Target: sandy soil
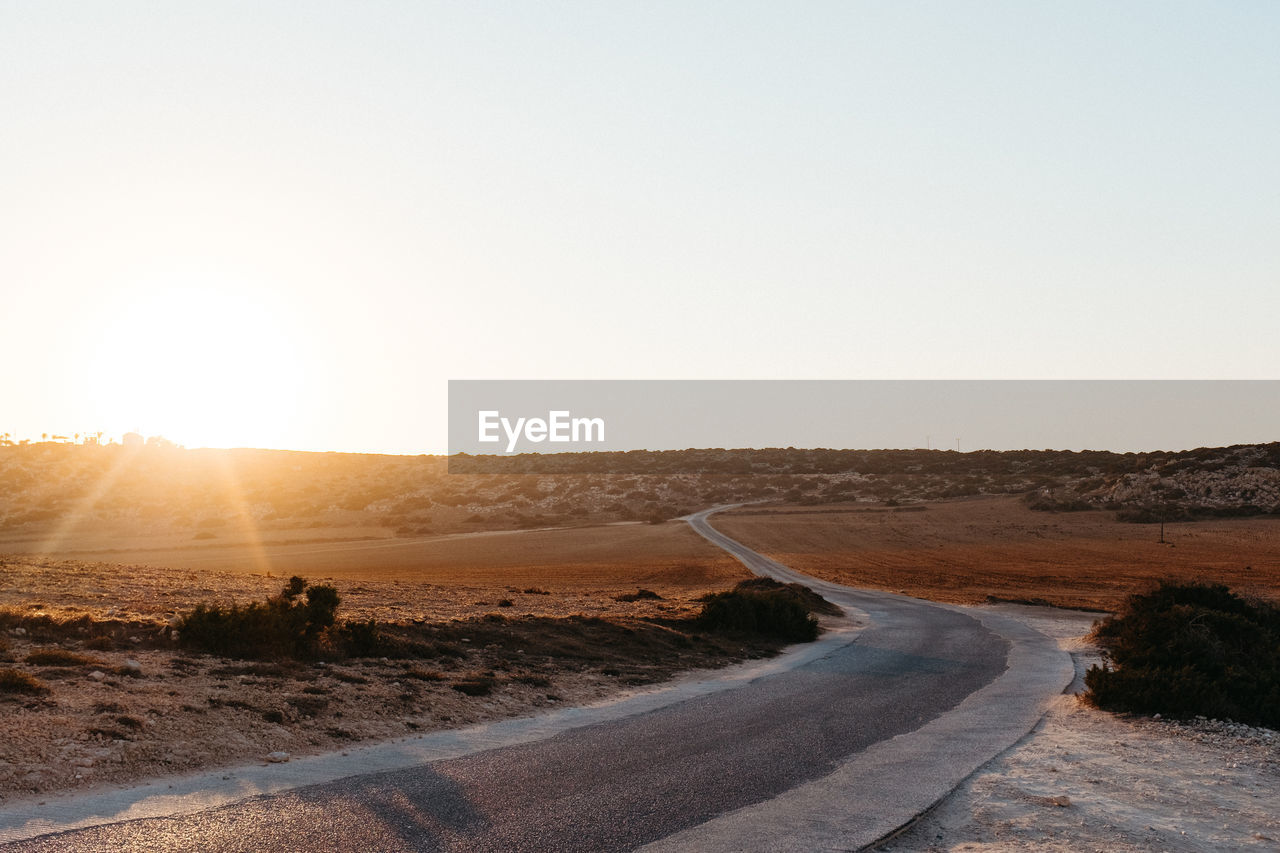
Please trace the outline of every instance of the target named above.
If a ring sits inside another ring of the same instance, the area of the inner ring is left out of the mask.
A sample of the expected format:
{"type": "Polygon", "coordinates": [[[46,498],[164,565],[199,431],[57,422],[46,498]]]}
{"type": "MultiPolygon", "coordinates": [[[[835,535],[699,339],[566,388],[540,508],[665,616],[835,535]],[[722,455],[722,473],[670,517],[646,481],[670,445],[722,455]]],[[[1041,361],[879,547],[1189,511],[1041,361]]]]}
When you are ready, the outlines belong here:
{"type": "Polygon", "coordinates": [[[1280,595],[1280,518],[1200,521],[1165,525],[1166,544],[1158,543],[1159,526],[1116,522],[1112,512],[1045,513],[1028,510],[1019,498],[999,497],[940,502],[892,511],[860,505],[742,509],[717,516],[715,525],[728,535],[800,571],[845,584],[898,591],[933,599],[961,603],[983,603],[991,596],[1013,600],[1036,599],[1059,606],[1115,609],[1129,593],[1145,588],[1157,577],[1210,580],[1229,584],[1236,592],[1280,595]]]}
{"type": "MultiPolygon", "coordinates": [[[[1268,730],[1204,720],[1177,722],[1116,715],[1089,707],[1073,693],[1058,698],[1040,725],[1020,743],[983,767],[951,795],[907,831],[875,848],[880,851],[1106,851],[1194,851],[1279,850],[1280,842],[1280,734],[1268,730]]],[[[1098,659],[1097,650],[1081,637],[1093,620],[1086,614],[1004,606],[1001,610],[1022,617],[1072,651],[1079,676],[1098,659]]]]}

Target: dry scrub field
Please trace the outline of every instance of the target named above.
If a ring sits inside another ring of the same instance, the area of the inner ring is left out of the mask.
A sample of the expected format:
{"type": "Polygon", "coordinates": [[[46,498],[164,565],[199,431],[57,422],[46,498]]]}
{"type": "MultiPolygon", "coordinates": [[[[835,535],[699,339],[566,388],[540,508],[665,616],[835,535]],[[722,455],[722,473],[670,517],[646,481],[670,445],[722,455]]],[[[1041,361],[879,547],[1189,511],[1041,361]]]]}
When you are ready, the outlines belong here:
{"type": "Polygon", "coordinates": [[[723,532],[799,571],[845,584],[889,590],[949,602],[978,603],[989,599],[1036,600],[1059,606],[1112,610],[1128,595],[1161,577],[1219,581],[1241,592],[1275,596],[1280,590],[1280,520],[1272,518],[1197,521],[1165,525],[1166,544],[1159,544],[1159,526],[1116,522],[1112,512],[1094,511],[1067,513],[1033,512],[1015,497],[993,497],[931,503],[919,507],[869,508],[866,504],[806,507],[746,507],[716,516],[712,522],[723,532]]]}
{"type": "Polygon", "coordinates": [[[410,538],[375,538],[350,541],[308,541],[285,544],[255,544],[250,540],[228,545],[173,545],[165,539],[134,538],[128,546],[105,550],[86,549],[77,539],[65,540],[59,549],[41,551],[44,557],[200,572],[210,570],[288,577],[296,573],[313,580],[355,581],[392,580],[453,586],[492,587],[541,585],[579,590],[645,586],[679,589],[731,583],[749,576],[739,563],[705,541],[680,521],[655,524],[627,523],[542,530],[472,533],[410,538]]]}
{"type": "Polygon", "coordinates": [[[99,555],[113,562],[22,554],[0,555],[0,622],[34,626],[0,631],[0,669],[11,668],[40,679],[47,691],[0,695],[0,800],[259,759],[278,750],[296,755],[336,750],[355,740],[388,738],[598,700],[687,671],[774,653],[779,643],[727,642],[716,637],[686,636],[672,621],[696,614],[700,596],[750,576],[745,569],[679,522],[361,542],[123,551],[99,555]],[[356,659],[318,664],[236,662],[175,650],[166,639],[168,622],[201,601],[249,603],[278,592],[291,573],[335,586],[341,597],[340,618],[420,625],[437,633],[437,656],[423,660],[356,659]],[[64,666],[27,660],[31,653],[58,648],[82,657],[64,666]],[[642,587],[662,597],[619,600],[642,587]],[[465,691],[476,681],[491,687],[477,696],[465,691]],[[104,645],[92,641],[106,633],[114,639],[104,645]]]}

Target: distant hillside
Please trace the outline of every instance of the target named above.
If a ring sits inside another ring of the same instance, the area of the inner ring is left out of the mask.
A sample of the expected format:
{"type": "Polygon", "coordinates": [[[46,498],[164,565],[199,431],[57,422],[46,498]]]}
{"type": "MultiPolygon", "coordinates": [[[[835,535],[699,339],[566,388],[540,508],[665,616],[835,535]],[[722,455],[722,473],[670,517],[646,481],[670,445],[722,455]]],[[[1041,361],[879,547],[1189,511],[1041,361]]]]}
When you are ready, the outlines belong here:
{"type": "Polygon", "coordinates": [[[1122,519],[1134,521],[1181,520],[1205,517],[1280,514],[1280,442],[1263,445],[1244,445],[1225,448],[1204,448],[1182,453],[1146,454],[1141,465],[1134,470],[1095,478],[1086,478],[1058,489],[1041,489],[1029,499],[1032,508],[1055,509],[1101,508],[1118,510],[1122,519]]]}
{"type": "Polygon", "coordinates": [[[660,520],[713,504],[757,500],[781,500],[811,504],[847,501],[912,502],[986,494],[1027,494],[1030,506],[1048,510],[1107,508],[1126,511],[1136,519],[1153,510],[1184,515],[1273,513],[1280,510],[1280,443],[1168,453],[1120,454],[1104,452],[1032,451],[1003,452],[794,450],[790,449],[684,451],[471,458],[464,461],[478,473],[449,473],[446,458],[257,450],[195,450],[52,444],[0,447],[0,533],[19,534],[68,523],[213,538],[235,520],[251,520],[259,530],[374,525],[404,535],[617,520],[660,520]],[[608,469],[627,473],[584,473],[608,469]]]}

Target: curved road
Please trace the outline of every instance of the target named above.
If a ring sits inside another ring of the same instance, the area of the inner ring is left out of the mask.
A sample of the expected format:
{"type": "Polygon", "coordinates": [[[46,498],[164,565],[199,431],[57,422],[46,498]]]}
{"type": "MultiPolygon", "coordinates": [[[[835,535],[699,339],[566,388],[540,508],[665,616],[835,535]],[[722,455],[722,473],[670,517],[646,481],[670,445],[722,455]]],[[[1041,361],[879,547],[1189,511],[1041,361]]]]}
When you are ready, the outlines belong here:
{"type": "Polygon", "coordinates": [[[1045,638],[1007,620],[885,593],[856,590],[802,576],[724,536],[707,523],[708,510],[687,519],[696,530],[759,574],[805,582],[836,603],[863,611],[871,623],[857,637],[809,663],[730,689],[675,703],[646,713],[576,728],[539,741],[496,748],[407,769],[350,777],[186,815],[114,823],[17,842],[6,849],[25,851],[118,850],[246,851],[271,849],[413,851],[626,850],[654,843],[655,849],[813,849],[817,846],[858,847],[892,830],[951,789],[972,770],[1023,735],[1040,715],[1042,702],[1065,685],[1060,660],[1051,656],[1045,638]]]}

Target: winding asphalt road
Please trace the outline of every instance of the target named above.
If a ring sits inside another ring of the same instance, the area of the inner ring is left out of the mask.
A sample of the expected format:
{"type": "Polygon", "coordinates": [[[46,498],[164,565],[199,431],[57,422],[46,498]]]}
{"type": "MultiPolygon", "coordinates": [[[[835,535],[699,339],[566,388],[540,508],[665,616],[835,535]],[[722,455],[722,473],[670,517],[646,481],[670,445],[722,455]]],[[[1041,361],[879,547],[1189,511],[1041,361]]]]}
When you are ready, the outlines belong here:
{"type": "Polygon", "coordinates": [[[982,618],[960,609],[879,592],[857,590],[808,578],[752,551],[709,526],[706,511],[687,519],[699,533],[737,557],[754,572],[809,584],[835,603],[861,611],[869,626],[815,661],[755,681],[624,718],[575,728],[541,740],[501,747],[401,770],[349,777],[190,814],[106,824],[17,842],[6,848],[17,851],[119,850],[621,851],[653,844],[655,849],[766,850],[850,849],[876,839],[943,795],[975,768],[1026,733],[1041,713],[1041,703],[1065,684],[1043,637],[1001,617],[982,618]]]}

